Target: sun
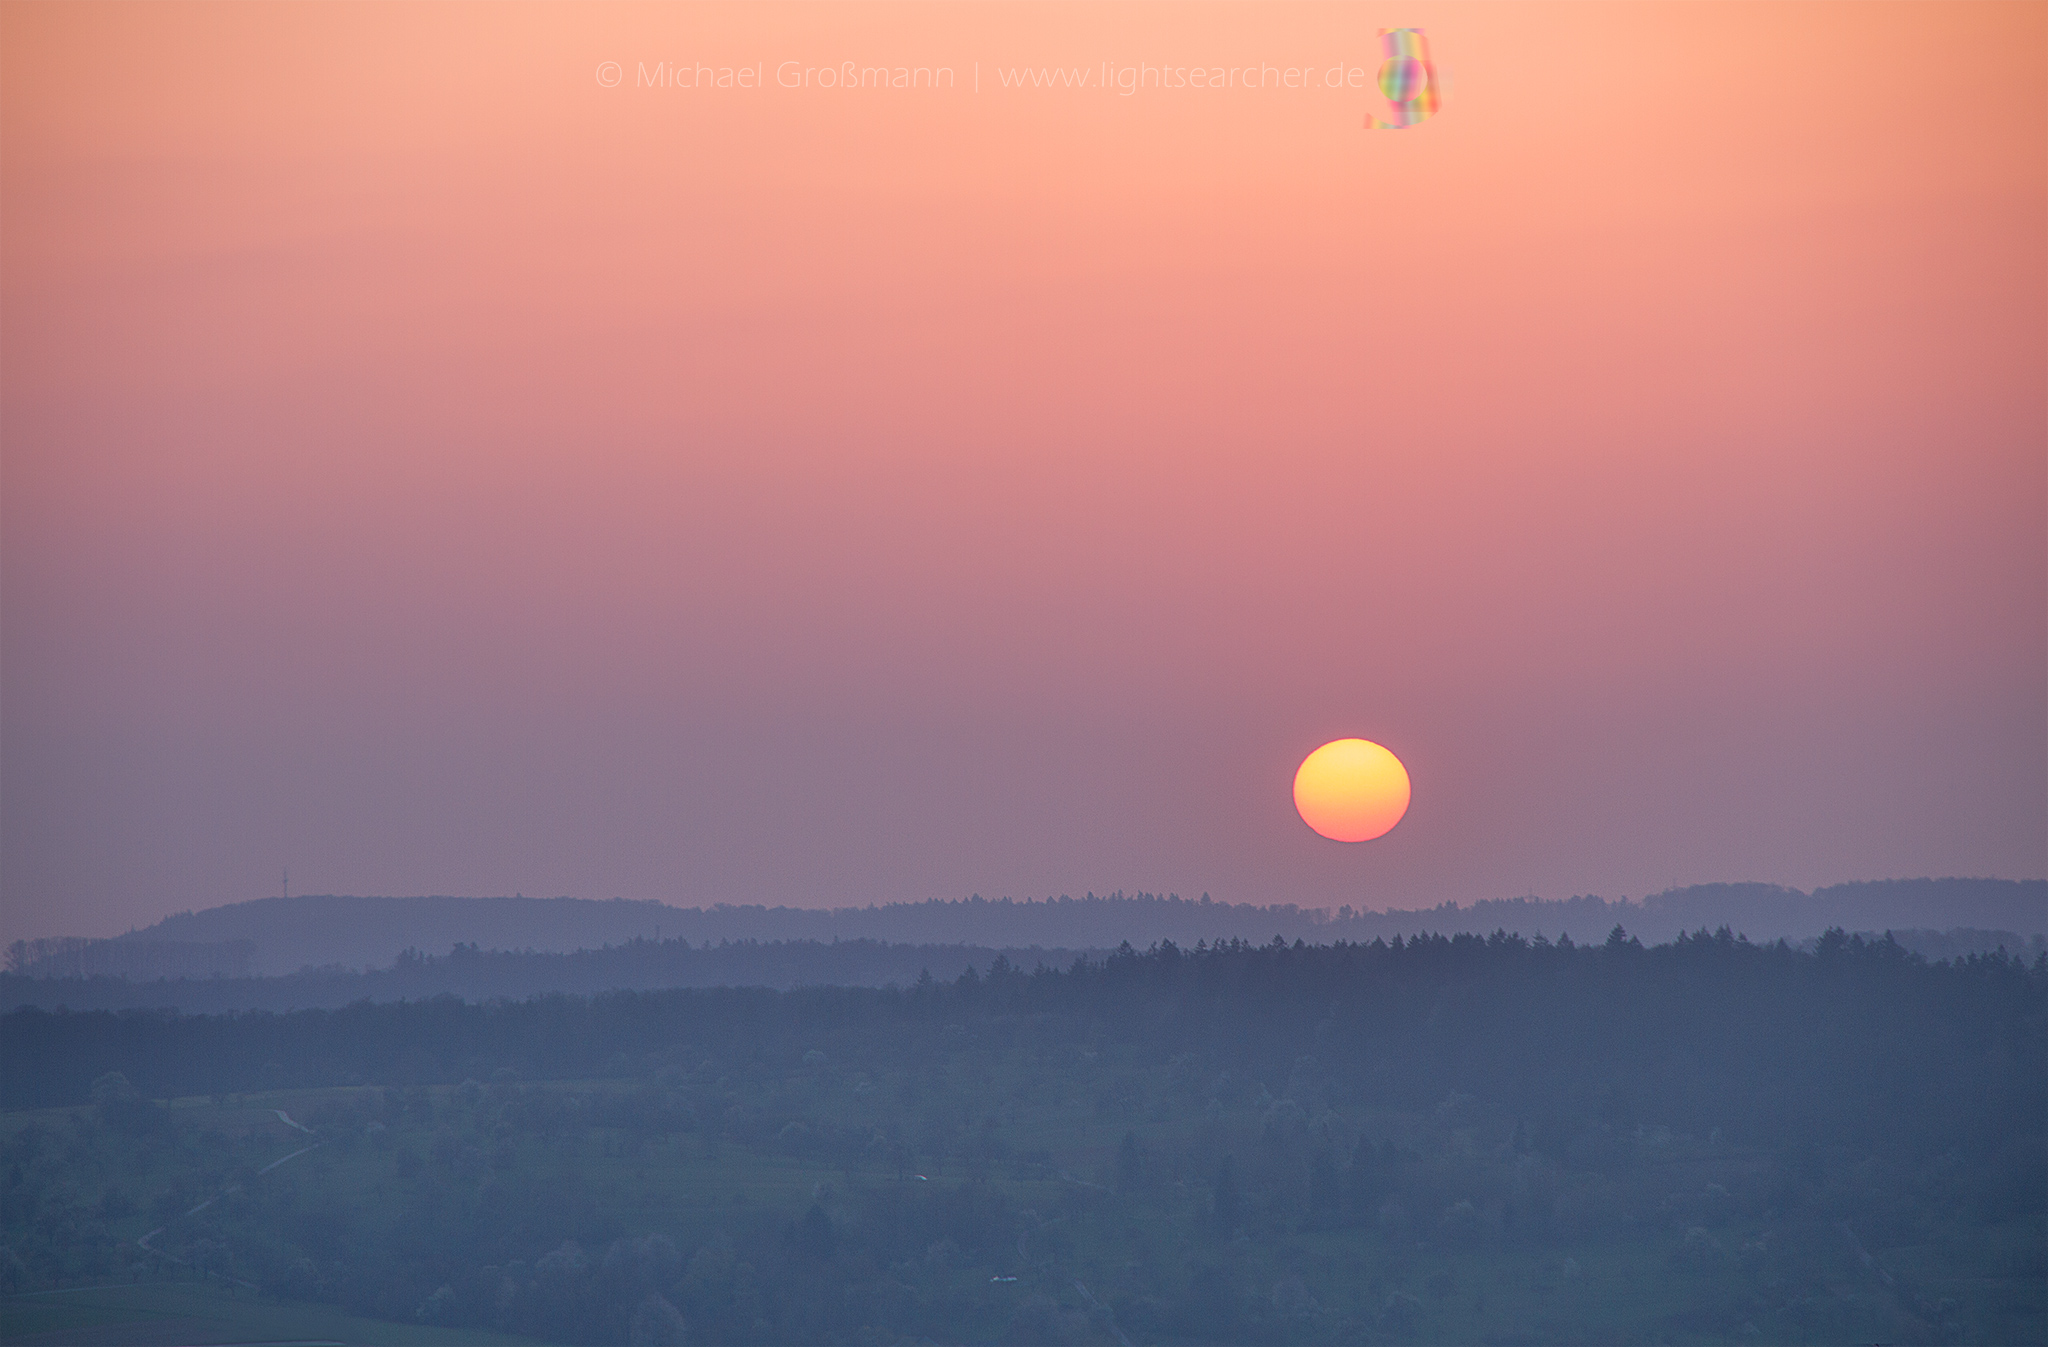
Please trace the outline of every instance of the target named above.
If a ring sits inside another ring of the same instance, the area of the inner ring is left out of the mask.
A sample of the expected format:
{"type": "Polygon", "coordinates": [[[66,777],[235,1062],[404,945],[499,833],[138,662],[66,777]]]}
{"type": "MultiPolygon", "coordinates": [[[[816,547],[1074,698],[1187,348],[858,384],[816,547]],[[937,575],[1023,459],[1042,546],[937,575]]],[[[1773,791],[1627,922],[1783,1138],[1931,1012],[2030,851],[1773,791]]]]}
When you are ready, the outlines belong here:
{"type": "Polygon", "coordinates": [[[1308,754],[1296,772],[1293,789],[1295,804],[1305,822],[1320,835],[1340,842],[1363,842],[1385,835],[1404,817],[1410,803],[1411,785],[1407,769],[1393,753],[1375,742],[1348,737],[1327,743],[1308,754]]]}

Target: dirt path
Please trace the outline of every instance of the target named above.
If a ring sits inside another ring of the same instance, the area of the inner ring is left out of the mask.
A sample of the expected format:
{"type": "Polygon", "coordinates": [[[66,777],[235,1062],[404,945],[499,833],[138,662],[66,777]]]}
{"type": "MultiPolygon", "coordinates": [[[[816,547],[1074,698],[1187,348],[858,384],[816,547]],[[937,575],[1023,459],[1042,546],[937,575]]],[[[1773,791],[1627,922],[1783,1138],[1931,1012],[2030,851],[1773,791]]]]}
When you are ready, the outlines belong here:
{"type": "MultiPolygon", "coordinates": [[[[152,1246],[150,1241],[164,1232],[167,1226],[159,1226],[136,1239],[137,1246],[148,1254],[172,1263],[190,1266],[189,1260],[179,1258],[152,1246]]],[[[283,1164],[325,1144],[320,1141],[290,1153],[256,1171],[258,1177],[269,1173],[283,1164]]],[[[237,1189],[239,1185],[230,1186],[200,1202],[183,1215],[187,1218],[196,1215],[237,1189]]],[[[313,1130],[296,1122],[282,1109],[270,1109],[284,1125],[309,1135],[314,1135],[313,1130]]],[[[222,1279],[250,1289],[258,1289],[255,1283],[220,1273],[222,1279]]]]}

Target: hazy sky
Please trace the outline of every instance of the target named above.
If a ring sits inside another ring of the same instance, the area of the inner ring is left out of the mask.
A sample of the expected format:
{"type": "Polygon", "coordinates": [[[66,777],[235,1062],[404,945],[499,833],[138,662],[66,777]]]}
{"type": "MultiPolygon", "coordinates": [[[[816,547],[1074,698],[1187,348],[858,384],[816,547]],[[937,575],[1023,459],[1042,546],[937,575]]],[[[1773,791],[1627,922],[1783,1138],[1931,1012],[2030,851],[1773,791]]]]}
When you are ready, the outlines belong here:
{"type": "Polygon", "coordinates": [[[179,909],[293,891],[552,895],[803,904],[1137,889],[1370,908],[1525,894],[1639,894],[1678,882],[2048,874],[2048,9],[2039,4],[1390,5],[8,5],[0,14],[0,662],[3,934],[111,933],[179,909]],[[1422,25],[1450,82],[1439,115],[1407,131],[1364,131],[1373,88],[1114,88],[1129,68],[1377,72],[1380,26],[1422,25]],[[1415,782],[1406,821],[1371,844],[1322,841],[1293,812],[1292,769],[1318,743],[1355,734],[1392,747],[1415,782]],[[938,89],[820,88],[839,64],[932,72],[938,89]],[[755,70],[763,87],[667,87],[675,64],[755,70]],[[1058,65],[1090,88],[1005,88],[1006,71],[1058,65]]]}

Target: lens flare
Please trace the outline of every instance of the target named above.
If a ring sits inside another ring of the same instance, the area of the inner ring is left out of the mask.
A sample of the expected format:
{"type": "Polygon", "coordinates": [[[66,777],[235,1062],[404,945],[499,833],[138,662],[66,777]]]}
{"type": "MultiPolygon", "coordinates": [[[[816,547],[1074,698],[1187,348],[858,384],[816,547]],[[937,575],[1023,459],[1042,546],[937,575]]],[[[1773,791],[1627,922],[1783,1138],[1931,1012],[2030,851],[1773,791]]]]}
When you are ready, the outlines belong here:
{"type": "Polygon", "coordinates": [[[1368,113],[1364,124],[1367,130],[1409,128],[1431,118],[1441,105],[1441,83],[1432,59],[1425,30],[1418,28],[1395,28],[1378,30],[1385,59],[1378,73],[1378,85],[1389,106],[1379,115],[1368,113]]]}

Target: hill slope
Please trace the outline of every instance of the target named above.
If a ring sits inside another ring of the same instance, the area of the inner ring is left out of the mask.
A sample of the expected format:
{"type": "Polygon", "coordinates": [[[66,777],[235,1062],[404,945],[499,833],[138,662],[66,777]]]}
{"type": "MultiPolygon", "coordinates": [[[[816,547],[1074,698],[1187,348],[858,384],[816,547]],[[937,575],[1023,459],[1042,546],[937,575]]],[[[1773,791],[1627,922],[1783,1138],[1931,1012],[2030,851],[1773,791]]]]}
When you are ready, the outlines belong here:
{"type": "Polygon", "coordinates": [[[1854,930],[1977,928],[2030,935],[2048,933],[2048,881],[1947,878],[1859,882],[1806,892],[1767,884],[1717,884],[1676,889],[1635,901],[1594,898],[1494,900],[1382,913],[1310,909],[1291,904],[1232,904],[1147,894],[1028,901],[968,899],[829,909],[718,905],[704,910],[644,901],[524,898],[310,896],[261,899],[179,914],[119,939],[125,941],[209,943],[249,941],[255,952],[248,971],[271,975],[310,966],[387,967],[405,950],[444,951],[460,943],[487,949],[568,952],[642,939],[683,938],[693,942],[870,940],[887,943],[1098,949],[1170,939],[1187,946],[1204,939],[1368,940],[1424,932],[1570,932],[1583,941],[1621,924],[1648,941],[1666,941],[1682,931],[1726,925],[1757,940],[1810,938],[1833,926],[1854,930]]]}

